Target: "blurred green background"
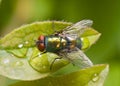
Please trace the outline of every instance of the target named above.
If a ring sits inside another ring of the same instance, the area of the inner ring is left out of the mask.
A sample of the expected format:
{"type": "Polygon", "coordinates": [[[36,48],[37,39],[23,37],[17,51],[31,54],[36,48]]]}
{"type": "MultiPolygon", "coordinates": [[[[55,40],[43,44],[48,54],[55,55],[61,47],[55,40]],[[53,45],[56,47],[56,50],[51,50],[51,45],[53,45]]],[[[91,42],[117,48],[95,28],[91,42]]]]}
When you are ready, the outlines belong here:
{"type": "MultiPolygon", "coordinates": [[[[102,33],[102,35],[98,42],[94,45],[86,52],[87,56],[89,56],[92,61],[96,64],[108,63],[110,66],[110,71],[108,76],[105,82],[105,85],[103,86],[120,86],[120,39],[120,0],[0,0],[0,38],[1,38],[14,29],[24,24],[31,23],[36,21],[55,20],[72,22],[74,23],[79,21],[83,19],[90,19],[94,21],[93,27],[101,33],[102,33]]],[[[14,83],[5,78],[3,80],[3,77],[0,77],[0,82],[12,83],[14,83]]],[[[3,83],[1,86],[5,86],[6,84],[3,83]]]]}

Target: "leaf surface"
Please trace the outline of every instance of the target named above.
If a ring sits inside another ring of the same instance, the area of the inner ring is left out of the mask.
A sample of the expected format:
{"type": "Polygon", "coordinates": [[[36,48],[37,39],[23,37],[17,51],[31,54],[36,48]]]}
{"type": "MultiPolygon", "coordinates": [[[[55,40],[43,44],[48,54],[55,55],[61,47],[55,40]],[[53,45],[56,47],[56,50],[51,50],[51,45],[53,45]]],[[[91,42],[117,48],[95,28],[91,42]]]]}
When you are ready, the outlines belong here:
{"type": "Polygon", "coordinates": [[[88,68],[78,71],[68,74],[62,76],[58,76],[52,77],[50,76],[39,80],[33,81],[31,81],[27,82],[29,81],[24,81],[20,82],[10,85],[11,86],[19,86],[23,85],[28,86],[66,86],[64,85],[69,86],[103,86],[103,84],[108,73],[109,68],[108,65],[104,64],[100,65],[96,65],[90,68],[88,68]]]}
{"type": "MultiPolygon", "coordinates": [[[[25,80],[34,80],[49,76],[50,74],[55,72],[59,69],[67,65],[69,62],[63,59],[61,60],[56,61],[52,70],[50,70],[50,66],[52,62],[52,61],[58,56],[52,53],[47,53],[43,55],[39,56],[36,56],[41,52],[36,48],[35,43],[36,39],[37,40],[40,35],[50,35],[54,33],[57,31],[61,30],[72,24],[72,23],[56,21],[46,21],[44,22],[37,22],[30,24],[22,26],[16,29],[1,39],[0,40],[0,74],[4,76],[8,77],[12,79],[25,80]]],[[[81,36],[83,38],[84,42],[84,46],[83,50],[84,50],[89,47],[97,41],[100,35],[101,34],[92,28],[88,28],[85,33],[81,36]]]]}

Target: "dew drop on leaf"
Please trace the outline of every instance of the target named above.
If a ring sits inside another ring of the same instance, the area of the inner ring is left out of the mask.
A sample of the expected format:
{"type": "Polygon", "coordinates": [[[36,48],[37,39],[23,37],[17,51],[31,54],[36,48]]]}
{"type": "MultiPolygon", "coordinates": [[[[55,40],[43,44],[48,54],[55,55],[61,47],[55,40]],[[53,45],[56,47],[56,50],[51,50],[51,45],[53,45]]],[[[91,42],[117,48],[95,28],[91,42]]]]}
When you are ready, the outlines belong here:
{"type": "Polygon", "coordinates": [[[43,65],[43,69],[46,69],[48,67],[44,66],[43,65]]]}
{"type": "Polygon", "coordinates": [[[30,42],[26,41],[25,40],[25,44],[28,44],[30,42]]]}
{"type": "Polygon", "coordinates": [[[1,64],[9,64],[10,60],[8,59],[1,59],[0,62],[1,60],[1,64]]]}
{"type": "Polygon", "coordinates": [[[19,44],[18,47],[18,48],[22,48],[23,46],[23,44],[19,44]]]}
{"type": "Polygon", "coordinates": [[[92,77],[92,81],[95,82],[98,80],[99,80],[99,76],[96,72],[92,77]]]}
{"type": "Polygon", "coordinates": [[[39,58],[41,57],[41,53],[39,53],[37,54],[39,58]]]}
{"type": "Polygon", "coordinates": [[[0,65],[6,66],[10,65],[11,62],[10,59],[6,58],[0,58],[0,65]]]}
{"type": "Polygon", "coordinates": [[[23,65],[23,62],[19,61],[16,61],[14,64],[14,66],[18,66],[16,67],[21,66],[23,65]]]}

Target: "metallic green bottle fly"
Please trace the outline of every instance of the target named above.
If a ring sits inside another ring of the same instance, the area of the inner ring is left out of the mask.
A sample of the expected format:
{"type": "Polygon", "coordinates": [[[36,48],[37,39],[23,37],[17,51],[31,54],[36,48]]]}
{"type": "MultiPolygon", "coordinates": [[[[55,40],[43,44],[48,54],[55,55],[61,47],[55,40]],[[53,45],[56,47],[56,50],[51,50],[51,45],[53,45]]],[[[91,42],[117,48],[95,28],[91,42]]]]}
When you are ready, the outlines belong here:
{"type": "Polygon", "coordinates": [[[67,49],[65,48],[69,49],[69,50],[74,48],[77,47],[80,49],[81,49],[82,43],[80,38],[74,39],[73,39],[69,37],[65,37],[65,38],[58,36],[50,35],[52,36],[45,36],[41,35],[40,37],[39,35],[38,41],[36,43],[38,49],[42,52],[45,52],[43,51],[47,52],[51,52],[55,53],[63,49],[67,49]]]}
{"type": "MultiPolygon", "coordinates": [[[[80,21],[70,26],[63,29],[63,30],[56,33],[55,34],[46,36],[42,35],[39,36],[37,42],[36,40],[36,45],[38,49],[43,53],[40,54],[46,53],[44,52],[49,52],[57,54],[59,57],[60,58],[55,58],[51,64],[50,66],[50,70],[52,66],[56,59],[59,59],[64,58],[68,59],[68,61],[76,66],[78,66],[80,68],[84,68],[88,67],[93,66],[93,64],[89,58],[81,51],[84,49],[90,48],[89,47],[90,43],[88,42],[90,41],[86,39],[88,38],[85,38],[81,37],[82,33],[83,35],[85,31],[92,26],[93,22],[92,20],[84,20],[80,21]]],[[[52,23],[53,25],[54,27],[54,23],[52,23]]]]}

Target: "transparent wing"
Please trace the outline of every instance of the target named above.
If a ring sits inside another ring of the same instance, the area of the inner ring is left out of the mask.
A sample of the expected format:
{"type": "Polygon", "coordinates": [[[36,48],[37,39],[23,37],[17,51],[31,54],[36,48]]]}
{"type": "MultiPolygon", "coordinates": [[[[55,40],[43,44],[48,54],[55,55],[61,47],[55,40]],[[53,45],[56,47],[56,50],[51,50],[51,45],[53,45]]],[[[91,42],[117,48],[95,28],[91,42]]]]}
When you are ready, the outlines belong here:
{"type": "Polygon", "coordinates": [[[83,20],[81,21],[80,21],[70,26],[65,29],[64,28],[63,34],[64,34],[68,37],[75,37],[76,38],[81,36],[81,33],[82,35],[87,28],[92,26],[93,22],[92,20],[83,20]]]}
{"type": "Polygon", "coordinates": [[[82,70],[84,68],[93,66],[93,63],[91,61],[80,49],[76,48],[74,49],[70,52],[66,51],[68,50],[61,50],[63,51],[59,52],[59,55],[67,59],[73,64],[76,66],[80,67],[82,70]]]}

